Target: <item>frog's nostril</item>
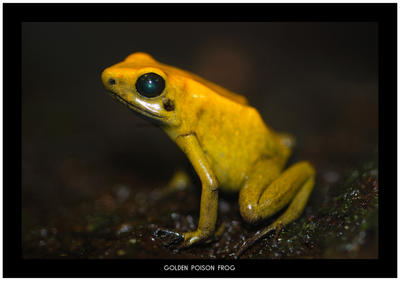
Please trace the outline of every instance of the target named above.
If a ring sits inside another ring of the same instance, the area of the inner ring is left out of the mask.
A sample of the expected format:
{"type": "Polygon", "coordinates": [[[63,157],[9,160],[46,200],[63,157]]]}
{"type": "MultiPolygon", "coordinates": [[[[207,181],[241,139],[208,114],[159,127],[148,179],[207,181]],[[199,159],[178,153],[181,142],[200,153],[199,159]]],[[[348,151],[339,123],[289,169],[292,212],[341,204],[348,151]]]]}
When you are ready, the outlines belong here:
{"type": "Polygon", "coordinates": [[[112,78],[111,77],[108,81],[109,84],[111,85],[115,85],[116,84],[116,80],[112,78]]]}

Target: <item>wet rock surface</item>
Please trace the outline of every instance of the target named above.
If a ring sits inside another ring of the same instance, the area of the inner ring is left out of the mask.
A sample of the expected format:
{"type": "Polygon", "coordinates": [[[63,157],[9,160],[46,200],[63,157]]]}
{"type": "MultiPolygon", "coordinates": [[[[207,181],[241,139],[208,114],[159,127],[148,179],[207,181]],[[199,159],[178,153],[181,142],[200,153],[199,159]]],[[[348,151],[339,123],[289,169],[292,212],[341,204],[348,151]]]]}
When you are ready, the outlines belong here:
{"type": "MultiPolygon", "coordinates": [[[[273,218],[255,226],[245,224],[239,213],[236,195],[222,193],[220,197],[218,226],[224,223],[226,228],[219,240],[187,249],[177,250],[174,244],[180,241],[174,233],[165,230],[182,232],[194,230],[198,219],[198,210],[200,195],[198,186],[174,193],[164,198],[159,198],[152,195],[163,183],[138,181],[136,185],[118,184],[111,188],[104,188],[92,198],[87,199],[67,208],[59,208],[37,224],[29,225],[30,216],[35,216],[35,210],[24,209],[23,253],[25,258],[178,258],[231,259],[245,241],[270,222],[273,218]]],[[[378,172],[375,161],[364,162],[361,168],[351,170],[343,181],[336,171],[328,171],[318,177],[317,183],[307,207],[300,219],[275,233],[271,233],[259,241],[244,253],[240,258],[378,258],[378,172]]]]}

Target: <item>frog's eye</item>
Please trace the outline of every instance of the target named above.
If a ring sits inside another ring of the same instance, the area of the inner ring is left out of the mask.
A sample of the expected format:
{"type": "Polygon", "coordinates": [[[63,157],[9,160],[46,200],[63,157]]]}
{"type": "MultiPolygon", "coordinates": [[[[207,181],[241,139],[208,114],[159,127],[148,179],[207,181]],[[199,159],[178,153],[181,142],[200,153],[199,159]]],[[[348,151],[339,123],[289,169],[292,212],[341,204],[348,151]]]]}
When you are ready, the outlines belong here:
{"type": "Polygon", "coordinates": [[[151,72],[142,75],[138,78],[135,86],[138,93],[143,96],[149,98],[155,97],[160,95],[163,91],[165,87],[165,80],[159,75],[155,73],[151,72]]]}

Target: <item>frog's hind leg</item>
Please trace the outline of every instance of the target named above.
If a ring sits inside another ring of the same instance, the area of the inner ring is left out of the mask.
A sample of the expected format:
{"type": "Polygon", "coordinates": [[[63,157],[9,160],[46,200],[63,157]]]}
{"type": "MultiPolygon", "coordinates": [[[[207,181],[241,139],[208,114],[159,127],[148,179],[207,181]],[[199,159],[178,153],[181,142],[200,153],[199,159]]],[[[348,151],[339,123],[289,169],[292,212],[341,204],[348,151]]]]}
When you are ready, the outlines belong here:
{"type": "Polygon", "coordinates": [[[262,177],[262,168],[270,167],[269,163],[258,164],[240,192],[239,199],[240,211],[243,218],[247,221],[251,223],[270,217],[282,209],[289,204],[288,208],[270,225],[261,231],[255,236],[244,244],[241,249],[237,252],[236,256],[240,256],[243,252],[258,240],[265,236],[269,232],[287,224],[298,218],[303,210],[314,186],[315,170],[308,162],[299,162],[290,167],[281,174],[272,180],[270,175],[265,178],[262,177]]]}

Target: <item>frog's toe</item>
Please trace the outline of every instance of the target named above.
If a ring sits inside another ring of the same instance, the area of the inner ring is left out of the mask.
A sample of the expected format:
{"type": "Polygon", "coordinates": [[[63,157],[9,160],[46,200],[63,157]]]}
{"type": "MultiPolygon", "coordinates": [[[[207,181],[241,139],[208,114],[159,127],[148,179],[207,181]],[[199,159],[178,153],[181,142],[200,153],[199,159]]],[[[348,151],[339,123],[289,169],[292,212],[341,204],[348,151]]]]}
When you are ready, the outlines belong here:
{"type": "Polygon", "coordinates": [[[184,241],[176,248],[180,249],[178,250],[187,248],[204,240],[205,239],[202,239],[200,235],[199,236],[197,231],[194,232],[188,232],[184,233],[184,241]]]}
{"type": "Polygon", "coordinates": [[[184,240],[178,247],[178,249],[183,249],[189,247],[193,245],[197,245],[198,244],[207,242],[211,237],[212,239],[212,233],[210,232],[206,232],[198,230],[191,232],[187,232],[183,234],[184,236],[184,240]]]}
{"type": "Polygon", "coordinates": [[[266,235],[272,231],[277,230],[276,235],[278,235],[280,230],[282,227],[283,226],[277,223],[276,225],[272,225],[267,227],[260,231],[259,231],[252,237],[243,243],[243,244],[235,254],[234,257],[236,259],[240,258],[245,251],[251,247],[258,241],[265,237],[266,235]]]}
{"type": "Polygon", "coordinates": [[[181,234],[170,230],[164,229],[158,229],[153,233],[153,237],[159,240],[164,246],[169,247],[176,245],[180,243],[184,240],[184,236],[181,234]]]}

